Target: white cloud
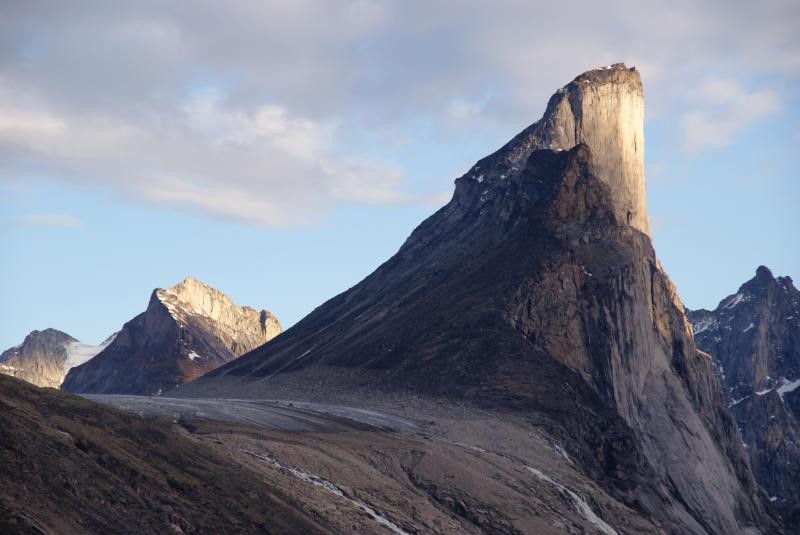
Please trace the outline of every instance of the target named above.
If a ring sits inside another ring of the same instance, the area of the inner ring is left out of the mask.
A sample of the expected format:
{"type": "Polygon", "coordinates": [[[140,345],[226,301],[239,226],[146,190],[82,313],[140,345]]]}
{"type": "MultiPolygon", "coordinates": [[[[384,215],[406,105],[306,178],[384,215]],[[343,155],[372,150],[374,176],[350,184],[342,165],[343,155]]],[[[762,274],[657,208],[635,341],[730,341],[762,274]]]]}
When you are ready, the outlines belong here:
{"type": "Polygon", "coordinates": [[[23,150],[19,168],[31,160],[46,168],[38,173],[56,177],[67,168],[69,181],[113,186],[125,196],[162,205],[243,222],[275,226],[297,226],[319,219],[319,213],[333,200],[378,204],[408,202],[414,199],[401,191],[405,179],[399,170],[370,160],[335,153],[333,147],[337,132],[336,126],[291,116],[282,106],[265,105],[249,110],[235,109],[218,96],[207,95],[190,99],[178,109],[160,116],[154,113],[127,123],[126,118],[104,115],[72,114],[56,115],[40,110],[25,115],[8,95],[0,95],[0,142],[23,150]]]}
{"type": "Polygon", "coordinates": [[[545,1],[466,2],[379,0],[265,2],[200,0],[188,3],[5,2],[0,7],[0,180],[28,180],[33,176],[109,188],[121,197],[212,216],[265,225],[300,225],[318,220],[329,206],[340,201],[380,204],[423,202],[432,196],[409,192],[448,190],[454,176],[440,177],[435,184],[420,184],[427,173],[386,163],[403,154],[455,150],[490,130],[500,144],[540,115],[552,91],[589,67],[620,61],[638,65],[644,79],[649,117],[682,117],[689,149],[725,146],[754,121],[773,113],[781,101],[775,90],[743,90],[762,74],[795,80],[800,72],[800,2],[771,0],[732,7],[724,0],[657,2],[622,0],[613,5],[584,0],[570,9],[545,1]],[[686,88],[697,86],[712,71],[723,81],[705,83],[706,98],[675,108],[686,88]],[[414,146],[416,127],[430,128],[428,146],[414,146]],[[390,147],[384,140],[410,138],[409,146],[390,147]]]}
{"type": "Polygon", "coordinates": [[[724,147],[731,144],[738,133],[757,121],[775,114],[781,107],[781,99],[775,91],[764,89],[748,91],[739,81],[715,77],[706,80],[688,96],[689,110],[682,114],[680,122],[683,129],[683,144],[685,149],[692,153],[708,147],[724,147]]]}

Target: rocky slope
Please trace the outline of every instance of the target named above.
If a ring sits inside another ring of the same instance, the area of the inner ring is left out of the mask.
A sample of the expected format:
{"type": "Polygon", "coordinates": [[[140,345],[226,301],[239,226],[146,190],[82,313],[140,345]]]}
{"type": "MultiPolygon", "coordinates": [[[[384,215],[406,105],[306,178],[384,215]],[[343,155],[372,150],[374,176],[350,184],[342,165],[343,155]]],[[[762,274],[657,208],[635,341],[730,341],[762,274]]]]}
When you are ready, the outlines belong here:
{"type": "Polygon", "coordinates": [[[659,265],[647,232],[642,161],[642,90],[638,73],[620,64],[583,74],[552,96],[544,117],[457,180],[453,199],[414,231],[398,253],[356,286],[323,304],[275,341],[181,388],[177,395],[304,399],[369,404],[407,396],[443,403],[463,403],[516,415],[559,440],[584,474],[657,527],[653,531],[679,533],[763,533],[778,530],[763,492],[754,482],[709,356],[697,350],[675,289],[659,265]]]}
{"type": "Polygon", "coordinates": [[[146,421],[140,417],[96,404],[64,392],[41,389],[13,378],[0,376],[0,533],[61,534],[107,533],[122,534],[155,533],[323,533],[328,531],[313,520],[282,490],[266,483],[225,456],[173,432],[165,421],[146,421]]]}
{"type": "Polygon", "coordinates": [[[235,305],[226,295],[190,277],[172,288],[154,290],[146,311],[125,324],[112,343],[88,362],[70,370],[62,386],[65,390],[78,393],[134,394],[154,394],[198,377],[265,343],[280,333],[281,328],[277,318],[268,312],[235,305]]]}
{"type": "Polygon", "coordinates": [[[41,331],[35,330],[28,334],[22,343],[3,352],[0,356],[0,373],[17,377],[38,386],[56,388],[60,386],[69,370],[89,360],[112,342],[114,334],[98,346],[85,344],[60,331],[51,328],[41,331]]]}
{"type": "Polygon", "coordinates": [[[754,278],[742,285],[736,293],[723,299],[714,311],[702,310],[688,312],[697,345],[713,356],[721,380],[727,391],[730,408],[737,422],[742,439],[746,445],[753,471],[758,481],[765,488],[791,533],[800,531],[800,293],[789,277],[774,277],[767,267],[760,266],[754,278]]]}

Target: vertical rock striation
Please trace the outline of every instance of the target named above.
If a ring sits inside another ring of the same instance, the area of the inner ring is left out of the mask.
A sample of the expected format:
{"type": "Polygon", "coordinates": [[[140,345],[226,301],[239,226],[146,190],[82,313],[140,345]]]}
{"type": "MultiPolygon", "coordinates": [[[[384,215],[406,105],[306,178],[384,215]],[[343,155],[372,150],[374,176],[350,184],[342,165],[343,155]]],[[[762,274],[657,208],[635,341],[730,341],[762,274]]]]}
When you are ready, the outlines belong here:
{"type": "Polygon", "coordinates": [[[70,371],[61,388],[79,393],[116,394],[152,394],[167,390],[198,377],[269,341],[281,332],[281,327],[276,317],[267,311],[237,306],[223,293],[192,278],[188,278],[172,288],[154,290],[146,311],[128,322],[110,345],[89,362],[70,371]]]}

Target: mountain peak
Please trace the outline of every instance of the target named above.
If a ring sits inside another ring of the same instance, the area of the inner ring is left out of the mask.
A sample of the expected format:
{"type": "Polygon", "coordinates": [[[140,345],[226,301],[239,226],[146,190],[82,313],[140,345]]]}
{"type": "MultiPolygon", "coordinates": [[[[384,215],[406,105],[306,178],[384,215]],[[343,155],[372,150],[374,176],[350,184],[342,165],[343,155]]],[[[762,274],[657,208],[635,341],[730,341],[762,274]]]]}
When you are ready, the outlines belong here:
{"type": "Polygon", "coordinates": [[[620,220],[649,236],[649,226],[646,207],[644,165],[644,135],[643,130],[644,108],[643,90],[638,70],[617,63],[585,72],[557,91],[550,99],[543,117],[516,136],[498,151],[480,161],[456,182],[457,187],[465,181],[472,180],[489,185],[505,180],[522,172],[529,157],[536,150],[569,150],[580,144],[585,144],[592,153],[593,169],[597,177],[609,186],[611,207],[620,220]]]}
{"type": "Polygon", "coordinates": [[[64,383],[64,389],[74,392],[97,393],[129,393],[146,394],[168,389],[197,377],[265,343],[280,333],[282,329],[276,317],[265,310],[259,311],[247,306],[240,307],[222,292],[192,277],[187,277],[169,289],[158,288],[153,291],[147,309],[124,325],[118,336],[90,362],[71,370],[64,383]]]}
{"type": "Polygon", "coordinates": [[[774,277],[770,269],[763,265],[759,265],[756,271],[756,279],[769,280],[773,280],[774,277]]]}

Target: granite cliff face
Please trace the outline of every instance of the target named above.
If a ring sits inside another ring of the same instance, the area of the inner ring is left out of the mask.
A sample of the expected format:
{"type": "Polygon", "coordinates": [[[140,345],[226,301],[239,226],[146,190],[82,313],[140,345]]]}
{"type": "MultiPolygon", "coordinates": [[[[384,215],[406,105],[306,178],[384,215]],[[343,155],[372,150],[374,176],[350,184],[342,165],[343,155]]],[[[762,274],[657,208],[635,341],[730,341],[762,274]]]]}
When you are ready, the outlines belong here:
{"type": "Polygon", "coordinates": [[[586,476],[653,523],[656,531],[676,533],[764,533],[780,529],[769,515],[766,497],[754,482],[709,356],[697,350],[676,291],[659,265],[648,236],[644,194],[641,86],[638,73],[619,64],[583,74],[552,96],[544,117],[457,180],[453,199],[414,231],[396,254],[359,284],[322,305],[275,341],[181,388],[178,395],[366,402],[406,397],[470,404],[515,416],[559,439],[586,476]]]}
{"type": "Polygon", "coordinates": [[[276,317],[264,310],[259,312],[249,307],[239,307],[220,291],[209,287],[192,278],[188,278],[172,288],[154,290],[146,311],[125,324],[113,342],[90,361],[71,370],[64,381],[62,388],[76,393],[131,394],[152,394],[169,389],[198,377],[265,343],[279,334],[282,329],[276,317]]]}
{"type": "Polygon", "coordinates": [[[749,454],[753,472],[761,486],[767,491],[774,506],[780,513],[789,532],[800,531],[800,294],[789,277],[774,277],[767,267],[760,266],[753,279],[743,284],[736,293],[723,299],[714,311],[702,310],[688,312],[697,345],[713,356],[719,376],[727,392],[729,405],[749,454]]]}
{"type": "Polygon", "coordinates": [[[56,388],[61,385],[67,373],[70,369],[87,361],[107,346],[113,340],[114,334],[98,346],[94,346],[80,342],[67,334],[54,329],[46,329],[42,331],[35,330],[28,334],[22,343],[3,352],[0,356],[0,373],[13,376],[38,386],[56,388]]]}
{"type": "Polygon", "coordinates": [[[490,184],[521,172],[532,151],[541,149],[568,150],[582,142],[591,148],[595,175],[610,187],[610,206],[618,217],[636,229],[649,235],[649,227],[646,204],[644,168],[644,135],[643,131],[644,109],[643,91],[639,74],[634,68],[628,68],[623,64],[615,64],[584,73],[556,92],[550,99],[543,118],[524,130],[498,151],[478,162],[465,176],[490,184]]]}

